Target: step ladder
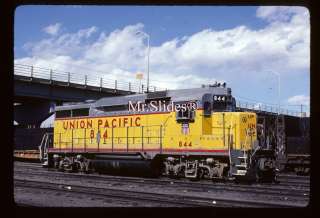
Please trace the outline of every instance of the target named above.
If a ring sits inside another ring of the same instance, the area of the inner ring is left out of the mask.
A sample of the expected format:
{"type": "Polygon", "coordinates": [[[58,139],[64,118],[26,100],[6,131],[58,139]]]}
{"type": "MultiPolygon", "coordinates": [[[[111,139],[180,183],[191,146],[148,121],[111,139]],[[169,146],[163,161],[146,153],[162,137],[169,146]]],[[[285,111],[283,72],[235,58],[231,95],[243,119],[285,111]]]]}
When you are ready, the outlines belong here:
{"type": "Polygon", "coordinates": [[[48,149],[52,142],[52,133],[45,133],[42,138],[41,142],[39,146],[39,158],[42,163],[43,166],[47,166],[48,164],[48,149]]]}
{"type": "Polygon", "coordinates": [[[245,176],[247,172],[248,166],[248,156],[246,151],[244,149],[242,152],[242,155],[237,157],[238,161],[239,159],[240,164],[237,164],[235,165],[236,169],[236,173],[231,174],[234,176],[245,176]]]}
{"type": "MultiPolygon", "coordinates": [[[[235,165],[236,171],[237,172],[232,174],[232,175],[237,177],[241,176],[245,176],[247,174],[248,166],[248,156],[244,146],[242,145],[241,144],[242,150],[242,151],[241,155],[237,157],[237,163],[241,163],[235,165]]],[[[245,143],[246,143],[248,139],[249,141],[248,134],[248,128],[246,131],[246,136],[244,144],[245,143]]]]}

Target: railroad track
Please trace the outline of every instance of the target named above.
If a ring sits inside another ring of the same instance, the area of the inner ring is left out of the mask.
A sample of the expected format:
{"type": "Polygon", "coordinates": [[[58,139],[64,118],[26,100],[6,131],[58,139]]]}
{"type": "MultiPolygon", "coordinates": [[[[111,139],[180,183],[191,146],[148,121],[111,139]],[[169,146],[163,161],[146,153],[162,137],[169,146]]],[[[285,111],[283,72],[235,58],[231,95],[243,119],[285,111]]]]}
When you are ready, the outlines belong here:
{"type": "Polygon", "coordinates": [[[188,190],[199,192],[225,191],[240,192],[247,194],[256,194],[283,196],[295,198],[301,198],[307,201],[309,196],[309,188],[303,189],[298,189],[295,187],[288,187],[276,185],[277,184],[263,185],[259,184],[255,185],[245,185],[225,183],[204,183],[181,181],[177,180],[157,179],[150,179],[131,177],[125,177],[105,176],[95,175],[66,173],[51,171],[38,172],[18,171],[17,174],[36,177],[43,176],[52,178],[56,177],[63,176],[63,179],[75,179],[77,180],[85,178],[87,182],[104,184],[102,185],[110,184],[110,182],[116,183],[120,183],[124,185],[129,183],[134,184],[146,186],[146,185],[167,186],[174,187],[179,189],[184,188],[188,190]]]}
{"type": "Polygon", "coordinates": [[[42,182],[18,179],[14,179],[14,185],[19,187],[34,188],[38,190],[40,189],[47,190],[62,192],[69,192],[82,194],[86,194],[92,196],[97,196],[109,198],[116,198],[124,200],[128,200],[133,201],[161,203],[167,205],[174,206],[203,207],[217,206],[222,207],[295,207],[300,205],[289,205],[284,202],[279,202],[275,203],[268,201],[247,200],[243,199],[237,200],[220,197],[207,197],[185,196],[173,194],[155,193],[151,193],[138,191],[126,190],[117,190],[110,188],[100,188],[89,186],[75,185],[67,183],[42,182]]]}
{"type": "Polygon", "coordinates": [[[292,173],[290,174],[286,173],[282,173],[281,176],[281,177],[286,178],[287,178],[302,179],[303,180],[309,177],[307,176],[297,175],[292,173]]]}
{"type": "Polygon", "coordinates": [[[24,167],[40,168],[43,168],[41,164],[41,163],[25,162],[18,161],[14,161],[13,166],[24,167]]]}
{"type": "Polygon", "coordinates": [[[281,177],[281,176],[276,179],[280,182],[292,183],[293,185],[293,183],[300,184],[310,185],[310,179],[303,179],[289,178],[281,177]]]}
{"type": "MultiPolygon", "coordinates": [[[[279,174],[278,177],[279,180],[282,181],[289,181],[298,182],[309,183],[310,181],[310,177],[306,176],[291,175],[285,174],[279,174]]],[[[43,168],[41,164],[39,163],[23,162],[18,161],[14,162],[14,166],[17,167],[30,168],[35,169],[33,168],[41,169],[45,169],[47,168],[43,168]]]]}
{"type": "Polygon", "coordinates": [[[86,186],[72,185],[65,183],[60,183],[44,182],[15,179],[13,184],[18,187],[33,188],[39,190],[48,190],[58,192],[90,195],[90,197],[96,196],[110,199],[119,199],[126,202],[145,202],[157,204],[171,205],[175,207],[179,207],[184,206],[184,207],[189,206],[195,207],[196,206],[203,206],[203,202],[199,202],[199,203],[188,200],[181,201],[181,199],[173,199],[166,195],[160,196],[155,196],[154,194],[138,192],[118,190],[103,188],[90,187],[86,186]]]}
{"type": "MultiPolygon", "coordinates": [[[[46,169],[39,165],[33,164],[27,164],[23,166],[23,170],[19,169],[22,165],[17,167],[14,171],[18,173],[19,172],[26,173],[26,168],[30,169],[28,170],[29,174],[35,174],[35,170],[40,173],[55,173],[59,174],[68,175],[71,177],[76,177],[83,176],[97,179],[102,178],[110,180],[131,180],[129,181],[143,180],[147,182],[153,182],[157,183],[162,182],[172,182],[182,184],[192,184],[211,185],[220,186],[218,185],[228,184],[229,187],[238,186],[248,187],[248,185],[243,185],[239,184],[235,185],[236,184],[228,182],[222,183],[213,183],[210,181],[203,180],[201,183],[192,181],[194,182],[187,181],[183,179],[182,180],[170,179],[161,177],[156,179],[143,177],[135,177],[119,176],[103,174],[90,174],[70,173],[60,172],[53,169],[46,169]]],[[[310,189],[310,182],[308,178],[300,179],[293,179],[295,180],[286,179],[279,175],[278,179],[280,182],[280,184],[269,184],[267,183],[253,184],[249,187],[259,186],[261,188],[265,187],[266,189],[270,189],[270,187],[281,187],[284,189],[289,186],[297,185],[301,188],[310,189]]],[[[291,190],[293,189],[288,189],[291,190]]]]}
{"type": "MultiPolygon", "coordinates": [[[[51,170],[47,169],[37,166],[33,169],[33,165],[29,165],[30,169],[29,174],[35,174],[34,170],[39,171],[39,175],[42,173],[48,173],[52,174],[53,173],[67,175],[71,177],[77,178],[82,176],[99,179],[103,178],[107,180],[126,180],[134,182],[137,181],[142,180],[146,182],[163,183],[170,183],[172,182],[181,184],[194,185],[200,185],[204,186],[206,185],[213,186],[211,185],[218,186],[228,184],[229,187],[248,187],[248,185],[236,184],[232,182],[218,183],[213,183],[209,181],[193,182],[182,180],[170,179],[161,177],[156,179],[141,177],[132,177],[108,175],[92,174],[67,173],[54,170],[50,169],[51,170]]],[[[300,189],[306,188],[304,189],[309,190],[310,186],[310,181],[305,182],[293,181],[282,179],[280,175],[279,181],[280,179],[280,184],[267,184],[269,183],[253,184],[249,187],[253,187],[257,186],[261,188],[269,189],[275,187],[281,187],[285,190],[293,191],[291,188],[287,189],[288,185],[298,185],[300,189]]],[[[15,168],[15,172],[19,172],[26,173],[25,165],[23,169],[24,170],[16,169],[15,168]]]]}

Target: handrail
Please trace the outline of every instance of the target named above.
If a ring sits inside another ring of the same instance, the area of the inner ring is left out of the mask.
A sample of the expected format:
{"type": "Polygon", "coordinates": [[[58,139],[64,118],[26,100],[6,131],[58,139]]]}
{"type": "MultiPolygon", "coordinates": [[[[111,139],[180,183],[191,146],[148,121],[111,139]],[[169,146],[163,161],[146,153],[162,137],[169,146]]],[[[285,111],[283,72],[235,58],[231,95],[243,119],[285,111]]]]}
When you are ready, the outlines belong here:
{"type": "Polygon", "coordinates": [[[301,112],[293,110],[286,109],[280,108],[277,106],[273,106],[261,103],[257,105],[256,103],[244,101],[236,100],[236,108],[239,109],[244,109],[251,110],[255,112],[266,112],[270,113],[277,114],[280,112],[279,114],[282,115],[298,116],[298,117],[302,116],[301,112]]]}
{"type": "Polygon", "coordinates": [[[117,129],[127,129],[120,134],[114,134],[114,127],[108,127],[100,128],[98,132],[96,133],[95,129],[91,128],[87,129],[87,128],[83,129],[84,137],[74,137],[74,133],[67,137],[69,139],[66,141],[61,141],[61,133],[54,133],[55,136],[59,136],[59,141],[55,142],[54,144],[58,145],[61,151],[61,144],[65,145],[66,149],[74,149],[73,143],[76,142],[77,146],[83,145],[84,152],[88,147],[86,146],[93,144],[97,144],[97,151],[101,148],[111,146],[112,151],[114,147],[126,145],[127,151],[130,151],[130,146],[135,145],[133,146],[137,146],[140,144],[133,142],[129,143],[129,139],[141,139],[141,151],[143,151],[145,144],[150,145],[159,145],[159,151],[162,152],[163,147],[163,139],[164,135],[162,130],[163,126],[161,125],[152,125],[150,126],[137,126],[117,127],[117,129]],[[138,128],[142,130],[140,135],[138,134],[134,136],[129,136],[129,129],[133,129],[138,128]],[[106,138],[101,135],[103,130],[112,130],[111,136],[112,137],[108,136],[109,142],[106,142],[106,138]],[[86,133],[89,130],[94,130],[94,136],[92,137],[86,133]],[[157,139],[156,141],[150,142],[150,139],[157,139]],[[98,143],[97,140],[97,135],[100,134],[98,143]],[[119,139],[125,139],[121,142],[119,142],[119,139]],[[91,142],[87,144],[87,140],[91,140],[91,142]],[[79,144],[79,141],[83,141],[84,142],[79,144]],[[157,126],[159,128],[153,128],[157,126]],[[100,140],[104,140],[102,143],[100,140]],[[118,139],[118,141],[114,139],[118,139]]]}

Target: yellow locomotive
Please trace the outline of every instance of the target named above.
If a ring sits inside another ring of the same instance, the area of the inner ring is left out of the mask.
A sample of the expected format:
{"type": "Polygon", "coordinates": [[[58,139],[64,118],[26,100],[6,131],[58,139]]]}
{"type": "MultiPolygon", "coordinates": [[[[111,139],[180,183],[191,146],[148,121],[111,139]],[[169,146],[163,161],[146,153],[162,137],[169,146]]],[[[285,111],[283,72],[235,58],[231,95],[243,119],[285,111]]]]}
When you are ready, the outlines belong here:
{"type": "Polygon", "coordinates": [[[173,177],[184,177],[192,179],[211,178],[252,178],[260,180],[267,178],[274,179],[275,175],[274,157],[272,151],[262,149],[257,141],[256,114],[251,112],[235,112],[235,99],[231,96],[231,88],[226,88],[225,84],[205,86],[200,88],[162,91],[149,93],[124,96],[103,98],[94,102],[77,103],[56,107],[56,118],[54,124],[53,145],[41,150],[49,167],[53,167],[63,170],[78,170],[86,172],[93,170],[125,171],[129,173],[138,169],[142,171],[147,170],[156,175],[162,174],[173,177]]]}

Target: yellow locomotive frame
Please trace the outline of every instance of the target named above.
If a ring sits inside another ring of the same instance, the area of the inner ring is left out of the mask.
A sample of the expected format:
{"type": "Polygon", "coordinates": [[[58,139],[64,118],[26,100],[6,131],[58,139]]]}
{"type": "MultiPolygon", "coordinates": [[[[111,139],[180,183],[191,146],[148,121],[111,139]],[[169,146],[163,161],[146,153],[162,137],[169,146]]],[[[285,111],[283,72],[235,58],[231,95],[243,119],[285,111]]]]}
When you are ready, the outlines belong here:
{"type": "Polygon", "coordinates": [[[204,152],[217,153],[226,152],[230,149],[241,150],[251,150],[253,142],[257,139],[256,132],[256,114],[249,112],[215,112],[208,118],[203,115],[203,110],[196,110],[194,122],[187,124],[186,130],[183,132],[182,124],[176,122],[175,116],[175,112],[168,112],[148,114],[123,115],[119,116],[87,117],[83,117],[63,119],[56,119],[54,123],[54,145],[52,150],[58,151],[101,152],[138,152],[136,151],[168,153],[185,152],[204,152]]]}

